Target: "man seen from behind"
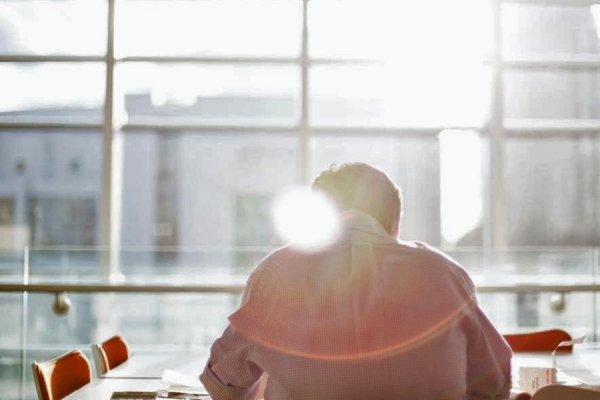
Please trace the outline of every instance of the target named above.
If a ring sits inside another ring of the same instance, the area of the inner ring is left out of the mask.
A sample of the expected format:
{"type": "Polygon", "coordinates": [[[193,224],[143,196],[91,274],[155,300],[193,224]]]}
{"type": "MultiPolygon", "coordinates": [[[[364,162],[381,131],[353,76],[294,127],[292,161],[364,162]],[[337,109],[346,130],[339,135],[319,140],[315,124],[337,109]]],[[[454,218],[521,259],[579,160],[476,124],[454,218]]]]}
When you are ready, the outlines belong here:
{"type": "Polygon", "coordinates": [[[254,399],[263,381],[265,400],[435,399],[508,399],[511,382],[510,360],[512,355],[510,348],[479,307],[473,283],[466,271],[452,259],[423,243],[397,240],[402,204],[398,189],[382,171],[360,162],[330,167],[316,178],[311,187],[332,199],[339,213],[341,233],[334,243],[324,248],[307,252],[291,243],[271,253],[255,268],[248,280],[239,309],[229,316],[229,326],[212,347],[210,357],[200,379],[214,400],[254,399]]]}

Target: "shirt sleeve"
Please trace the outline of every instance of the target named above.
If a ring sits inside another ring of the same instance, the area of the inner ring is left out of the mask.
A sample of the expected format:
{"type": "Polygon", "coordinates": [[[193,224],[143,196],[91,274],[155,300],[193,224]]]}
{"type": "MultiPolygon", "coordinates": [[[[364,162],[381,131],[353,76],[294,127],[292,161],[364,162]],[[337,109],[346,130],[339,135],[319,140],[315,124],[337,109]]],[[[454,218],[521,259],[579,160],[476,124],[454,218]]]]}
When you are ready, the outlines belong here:
{"type": "Polygon", "coordinates": [[[454,262],[455,268],[453,270],[466,295],[466,299],[469,303],[467,315],[467,390],[468,398],[473,400],[484,399],[508,399],[512,385],[511,378],[511,365],[512,351],[507,343],[479,306],[474,283],[466,271],[458,264],[454,262]]]}
{"type": "Polygon", "coordinates": [[[476,294],[476,288],[469,274],[455,261],[447,257],[457,282],[464,292],[464,299],[468,304],[466,311],[465,324],[467,339],[467,368],[466,373],[467,393],[469,400],[490,399],[508,399],[512,385],[511,366],[512,351],[507,343],[479,306],[476,294]]]}
{"type": "Polygon", "coordinates": [[[209,359],[202,374],[200,375],[200,379],[213,400],[249,400],[254,399],[259,387],[261,375],[264,371],[249,359],[252,344],[243,336],[237,333],[230,325],[224,332],[222,336],[214,342],[211,348],[209,359]]]}
{"type": "Polygon", "coordinates": [[[509,399],[512,384],[511,379],[511,365],[512,351],[507,343],[480,307],[477,300],[475,286],[466,271],[462,267],[457,270],[461,282],[472,300],[468,310],[467,338],[468,342],[467,349],[467,393],[469,399],[509,399]]]}
{"type": "Polygon", "coordinates": [[[479,307],[474,304],[472,312],[471,330],[468,334],[467,375],[467,392],[470,399],[509,399],[511,385],[511,365],[512,351],[502,336],[479,307]]]}

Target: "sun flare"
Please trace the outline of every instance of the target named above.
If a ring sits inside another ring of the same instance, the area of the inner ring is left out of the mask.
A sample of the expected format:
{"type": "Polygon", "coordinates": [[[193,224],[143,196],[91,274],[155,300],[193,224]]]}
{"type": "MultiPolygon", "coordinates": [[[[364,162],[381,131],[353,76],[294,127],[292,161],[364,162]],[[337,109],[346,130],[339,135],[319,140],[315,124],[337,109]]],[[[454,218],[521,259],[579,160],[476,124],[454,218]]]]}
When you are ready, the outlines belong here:
{"type": "Polygon", "coordinates": [[[314,251],[322,249],[335,242],[339,235],[340,227],[338,212],[332,201],[323,193],[304,187],[295,187],[286,190],[276,197],[273,205],[272,212],[275,229],[281,238],[302,250],[309,251],[314,251]]]}

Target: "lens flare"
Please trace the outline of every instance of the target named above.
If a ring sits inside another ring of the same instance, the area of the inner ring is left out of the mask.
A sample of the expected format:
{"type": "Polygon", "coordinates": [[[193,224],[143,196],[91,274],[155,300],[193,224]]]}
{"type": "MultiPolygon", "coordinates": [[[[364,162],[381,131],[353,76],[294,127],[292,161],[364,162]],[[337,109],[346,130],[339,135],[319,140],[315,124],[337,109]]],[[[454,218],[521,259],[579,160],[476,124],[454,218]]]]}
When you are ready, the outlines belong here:
{"type": "Polygon", "coordinates": [[[272,213],[275,229],[281,238],[303,251],[315,251],[323,249],[336,241],[339,235],[340,229],[339,215],[333,202],[324,193],[305,187],[295,187],[282,192],[275,200],[273,206],[272,213]]]}

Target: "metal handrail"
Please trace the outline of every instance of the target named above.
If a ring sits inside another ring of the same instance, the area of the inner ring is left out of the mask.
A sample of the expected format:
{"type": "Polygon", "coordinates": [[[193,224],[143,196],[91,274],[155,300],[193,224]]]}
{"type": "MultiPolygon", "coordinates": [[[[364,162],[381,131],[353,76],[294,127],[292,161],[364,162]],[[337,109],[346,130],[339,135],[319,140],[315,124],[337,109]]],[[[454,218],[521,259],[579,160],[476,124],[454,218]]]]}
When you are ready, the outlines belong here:
{"type": "MultiPolygon", "coordinates": [[[[219,293],[240,294],[244,289],[246,285],[242,283],[220,284],[187,284],[183,285],[175,284],[166,285],[162,284],[104,283],[85,284],[75,283],[0,283],[0,292],[38,292],[57,293],[61,292],[104,293],[219,293]]],[[[475,290],[479,293],[558,293],[583,292],[600,292],[600,284],[569,284],[565,285],[547,284],[500,284],[498,285],[477,285],[475,290]]]]}
{"type": "Polygon", "coordinates": [[[145,284],[117,283],[95,284],[53,283],[31,283],[27,284],[17,283],[0,283],[0,292],[41,292],[56,293],[60,292],[105,293],[226,293],[235,294],[240,293],[245,289],[245,284],[211,284],[183,285],[173,284],[169,285],[159,284],[145,284]]]}

